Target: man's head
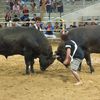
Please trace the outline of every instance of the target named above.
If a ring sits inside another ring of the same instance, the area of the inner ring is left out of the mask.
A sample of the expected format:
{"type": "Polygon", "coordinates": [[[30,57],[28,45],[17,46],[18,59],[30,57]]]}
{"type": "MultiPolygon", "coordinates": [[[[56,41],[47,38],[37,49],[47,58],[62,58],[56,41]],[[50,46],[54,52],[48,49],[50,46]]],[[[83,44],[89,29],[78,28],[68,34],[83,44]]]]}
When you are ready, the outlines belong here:
{"type": "Polygon", "coordinates": [[[35,20],[37,26],[40,26],[41,22],[41,18],[40,17],[36,17],[35,20]]]}

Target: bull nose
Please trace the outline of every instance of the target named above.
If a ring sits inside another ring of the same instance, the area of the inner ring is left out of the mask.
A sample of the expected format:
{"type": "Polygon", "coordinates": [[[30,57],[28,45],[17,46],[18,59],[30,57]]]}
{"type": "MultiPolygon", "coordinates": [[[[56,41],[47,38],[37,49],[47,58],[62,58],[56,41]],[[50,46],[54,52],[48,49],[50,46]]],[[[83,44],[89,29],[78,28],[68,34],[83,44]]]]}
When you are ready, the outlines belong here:
{"type": "Polygon", "coordinates": [[[40,67],[41,71],[45,71],[47,69],[40,67]]]}
{"type": "Polygon", "coordinates": [[[59,56],[57,59],[58,61],[62,61],[62,60],[59,56]]]}

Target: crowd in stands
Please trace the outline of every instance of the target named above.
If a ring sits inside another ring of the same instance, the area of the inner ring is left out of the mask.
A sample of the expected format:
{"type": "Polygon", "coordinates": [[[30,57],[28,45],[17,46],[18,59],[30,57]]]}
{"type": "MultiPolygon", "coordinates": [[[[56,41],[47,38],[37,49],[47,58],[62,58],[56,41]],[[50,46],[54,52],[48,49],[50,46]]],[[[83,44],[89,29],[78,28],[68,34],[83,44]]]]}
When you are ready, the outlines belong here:
{"type": "Polygon", "coordinates": [[[42,7],[43,2],[45,2],[45,8],[47,13],[51,13],[54,12],[55,13],[56,12],[63,13],[63,4],[62,0],[57,1],[55,0],[39,0],[37,5],[36,1],[35,3],[35,0],[7,0],[6,3],[6,9],[7,13],[6,11],[7,14],[9,12],[12,17],[16,14],[19,18],[20,17],[23,15],[27,15],[26,16],[30,14],[28,13],[35,13],[37,8],[38,10],[39,8],[38,13],[40,12],[41,5],[42,7]]]}
{"type": "MultiPolygon", "coordinates": [[[[5,15],[5,19],[6,23],[5,22],[5,27],[14,27],[23,26],[30,27],[34,27],[39,30],[44,32],[42,33],[44,33],[46,37],[56,38],[57,37],[53,34],[56,32],[60,33],[68,31],[72,28],[81,27],[83,27],[89,25],[97,25],[97,23],[93,22],[89,23],[91,22],[79,22],[78,25],[74,22],[69,26],[67,27],[66,23],[61,19],[59,21],[53,22],[49,21],[45,23],[46,22],[41,21],[41,19],[39,15],[38,17],[36,13],[34,13],[36,4],[34,1],[35,0],[30,0],[30,4],[33,15],[30,19],[29,13],[30,15],[30,10],[27,5],[28,0],[9,0],[6,2],[8,6],[7,5],[7,10],[5,11],[7,11],[5,15]]],[[[63,12],[63,5],[62,1],[56,2],[55,1],[57,0],[47,0],[46,3],[46,7],[47,13],[56,12],[57,9],[58,11],[59,12],[63,12]]],[[[39,0],[40,4],[39,2],[40,7],[42,4],[42,0],[39,0]]],[[[0,27],[2,27],[1,25],[0,27]]]]}
{"type": "MultiPolygon", "coordinates": [[[[39,25],[38,25],[41,21],[41,20],[35,13],[35,8],[38,8],[35,6],[37,6],[36,2],[33,0],[28,1],[30,0],[6,0],[6,8],[5,21],[7,22],[11,22],[9,23],[5,23],[5,27],[14,26],[12,27],[18,26],[35,26],[36,28],[36,24],[38,28],[39,25]],[[30,16],[30,12],[31,12],[33,16],[31,18],[30,16]],[[22,24],[19,22],[23,22],[23,24],[22,24]],[[29,6],[30,4],[30,8],[29,6]],[[27,24],[26,22],[27,20],[27,24]],[[31,24],[30,22],[31,20],[31,24]],[[33,24],[34,22],[34,25],[33,24]]],[[[56,3],[56,0],[45,0],[45,4],[46,12],[49,13],[53,12],[57,12],[57,11],[61,13],[63,12],[63,5],[62,1],[57,1],[56,3]]],[[[52,22],[49,22],[44,25],[43,22],[41,25],[41,29],[45,29],[46,30],[45,34],[49,36],[50,34],[53,35],[54,28],[52,24],[50,23],[52,22]]],[[[39,9],[42,5],[44,0],[39,0],[39,9]]]]}

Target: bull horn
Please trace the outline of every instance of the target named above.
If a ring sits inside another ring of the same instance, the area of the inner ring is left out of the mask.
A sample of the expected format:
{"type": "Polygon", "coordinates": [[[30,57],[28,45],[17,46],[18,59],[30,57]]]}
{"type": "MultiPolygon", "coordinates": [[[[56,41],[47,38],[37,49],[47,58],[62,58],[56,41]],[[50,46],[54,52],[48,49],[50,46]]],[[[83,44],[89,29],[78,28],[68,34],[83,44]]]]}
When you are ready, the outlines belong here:
{"type": "Polygon", "coordinates": [[[61,56],[57,55],[56,54],[56,58],[59,58],[61,56]]]}
{"type": "Polygon", "coordinates": [[[56,59],[60,56],[54,55],[53,54],[53,58],[56,59]]]}
{"type": "Polygon", "coordinates": [[[59,55],[55,54],[53,54],[53,58],[57,59],[57,58],[61,57],[59,55]]]}

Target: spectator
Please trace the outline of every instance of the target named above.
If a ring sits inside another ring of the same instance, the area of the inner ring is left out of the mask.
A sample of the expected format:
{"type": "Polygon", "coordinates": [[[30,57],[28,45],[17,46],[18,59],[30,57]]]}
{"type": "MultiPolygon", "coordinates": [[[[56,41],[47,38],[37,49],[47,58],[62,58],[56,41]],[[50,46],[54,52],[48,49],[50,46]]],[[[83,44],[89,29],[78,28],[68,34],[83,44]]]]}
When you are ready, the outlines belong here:
{"type": "Polygon", "coordinates": [[[11,19],[11,13],[12,12],[8,11],[5,16],[5,21],[6,21],[5,26],[6,28],[8,24],[7,21],[8,23],[11,19]]]}
{"type": "Polygon", "coordinates": [[[59,25],[59,23],[57,22],[55,22],[54,29],[55,32],[58,32],[60,28],[59,25]]]}
{"type": "Polygon", "coordinates": [[[20,20],[25,22],[21,25],[23,26],[29,26],[30,25],[29,20],[30,22],[29,15],[29,10],[26,4],[24,5],[23,6],[23,11],[22,9],[23,15],[21,18],[22,19],[20,20]],[[26,21],[27,21],[27,22],[26,23],[26,21]]]}
{"type": "Polygon", "coordinates": [[[17,15],[14,15],[13,21],[15,22],[20,21],[17,15]]]}
{"type": "Polygon", "coordinates": [[[22,15],[24,16],[21,17],[21,21],[23,21],[22,27],[23,26],[30,26],[30,21],[29,16],[22,15]]]}
{"type": "Polygon", "coordinates": [[[76,22],[73,22],[73,25],[70,25],[70,28],[77,28],[76,22]]]}
{"type": "Polygon", "coordinates": [[[21,15],[21,19],[20,17],[21,21],[24,21],[30,16],[26,15],[28,16],[24,15],[22,17],[21,15]]]}
{"type": "Polygon", "coordinates": [[[55,12],[56,12],[57,8],[57,5],[56,0],[53,0],[52,3],[52,11],[55,12]]]}
{"type": "Polygon", "coordinates": [[[23,16],[21,16],[21,21],[24,21],[29,18],[29,11],[27,5],[24,5],[23,8],[23,16]]]}
{"type": "Polygon", "coordinates": [[[52,11],[51,4],[51,0],[46,0],[46,9],[47,13],[51,13],[52,11]]]}
{"type": "Polygon", "coordinates": [[[52,38],[56,38],[56,37],[53,32],[54,32],[54,26],[50,23],[52,22],[48,22],[46,28],[45,26],[46,31],[45,36],[48,37],[52,38]]]}
{"type": "Polygon", "coordinates": [[[36,2],[35,4],[34,0],[31,0],[31,5],[30,3],[32,10],[33,14],[35,12],[36,2]]]}
{"type": "Polygon", "coordinates": [[[78,23],[79,27],[84,27],[85,26],[85,22],[80,22],[78,23]]]}
{"type": "Polygon", "coordinates": [[[59,1],[57,5],[58,12],[60,13],[60,17],[61,17],[61,13],[63,13],[63,2],[61,1],[59,1]]]}
{"type": "Polygon", "coordinates": [[[36,18],[37,18],[36,14],[33,14],[33,17],[30,22],[30,27],[33,26],[34,26],[35,21],[36,23],[36,18]]]}
{"type": "Polygon", "coordinates": [[[23,9],[23,13],[25,16],[29,16],[29,10],[26,4],[25,6],[24,4],[23,9]]]}
{"type": "Polygon", "coordinates": [[[39,0],[39,5],[41,8],[42,4],[42,0],[39,0]]]}
{"type": "Polygon", "coordinates": [[[9,1],[10,9],[11,10],[13,10],[13,6],[14,4],[13,0],[11,0],[9,1]]]}
{"type": "Polygon", "coordinates": [[[18,24],[18,23],[20,20],[17,15],[14,15],[13,22],[15,23],[12,23],[12,25],[13,27],[20,26],[22,25],[18,24]]]}
{"type": "Polygon", "coordinates": [[[21,4],[24,5],[29,1],[27,0],[21,0],[21,4]]]}
{"type": "Polygon", "coordinates": [[[23,25],[25,26],[28,26],[29,28],[30,24],[30,21],[29,16],[25,21],[27,22],[23,25]]]}
{"type": "Polygon", "coordinates": [[[21,4],[21,0],[15,0],[18,5],[20,6],[20,10],[22,10],[23,5],[21,4]]]}
{"type": "Polygon", "coordinates": [[[20,4],[19,6],[16,2],[13,6],[13,14],[16,15],[14,14],[18,15],[19,18],[20,14],[20,4]]]}
{"type": "Polygon", "coordinates": [[[36,16],[37,18],[36,14],[33,14],[33,16],[32,21],[36,21],[36,16]]]}
{"type": "Polygon", "coordinates": [[[91,25],[97,25],[95,21],[93,21],[92,23],[91,21],[91,25]]]}
{"type": "Polygon", "coordinates": [[[63,28],[66,29],[66,26],[63,19],[60,19],[60,27],[61,31],[63,28]]]}
{"type": "Polygon", "coordinates": [[[20,5],[21,4],[21,0],[15,0],[16,3],[20,5]]]}
{"type": "Polygon", "coordinates": [[[6,10],[9,11],[10,9],[9,0],[4,1],[6,2],[6,10]]]}
{"type": "Polygon", "coordinates": [[[40,17],[36,17],[35,23],[34,26],[37,30],[41,31],[42,30],[42,26],[41,19],[40,17]]]}

